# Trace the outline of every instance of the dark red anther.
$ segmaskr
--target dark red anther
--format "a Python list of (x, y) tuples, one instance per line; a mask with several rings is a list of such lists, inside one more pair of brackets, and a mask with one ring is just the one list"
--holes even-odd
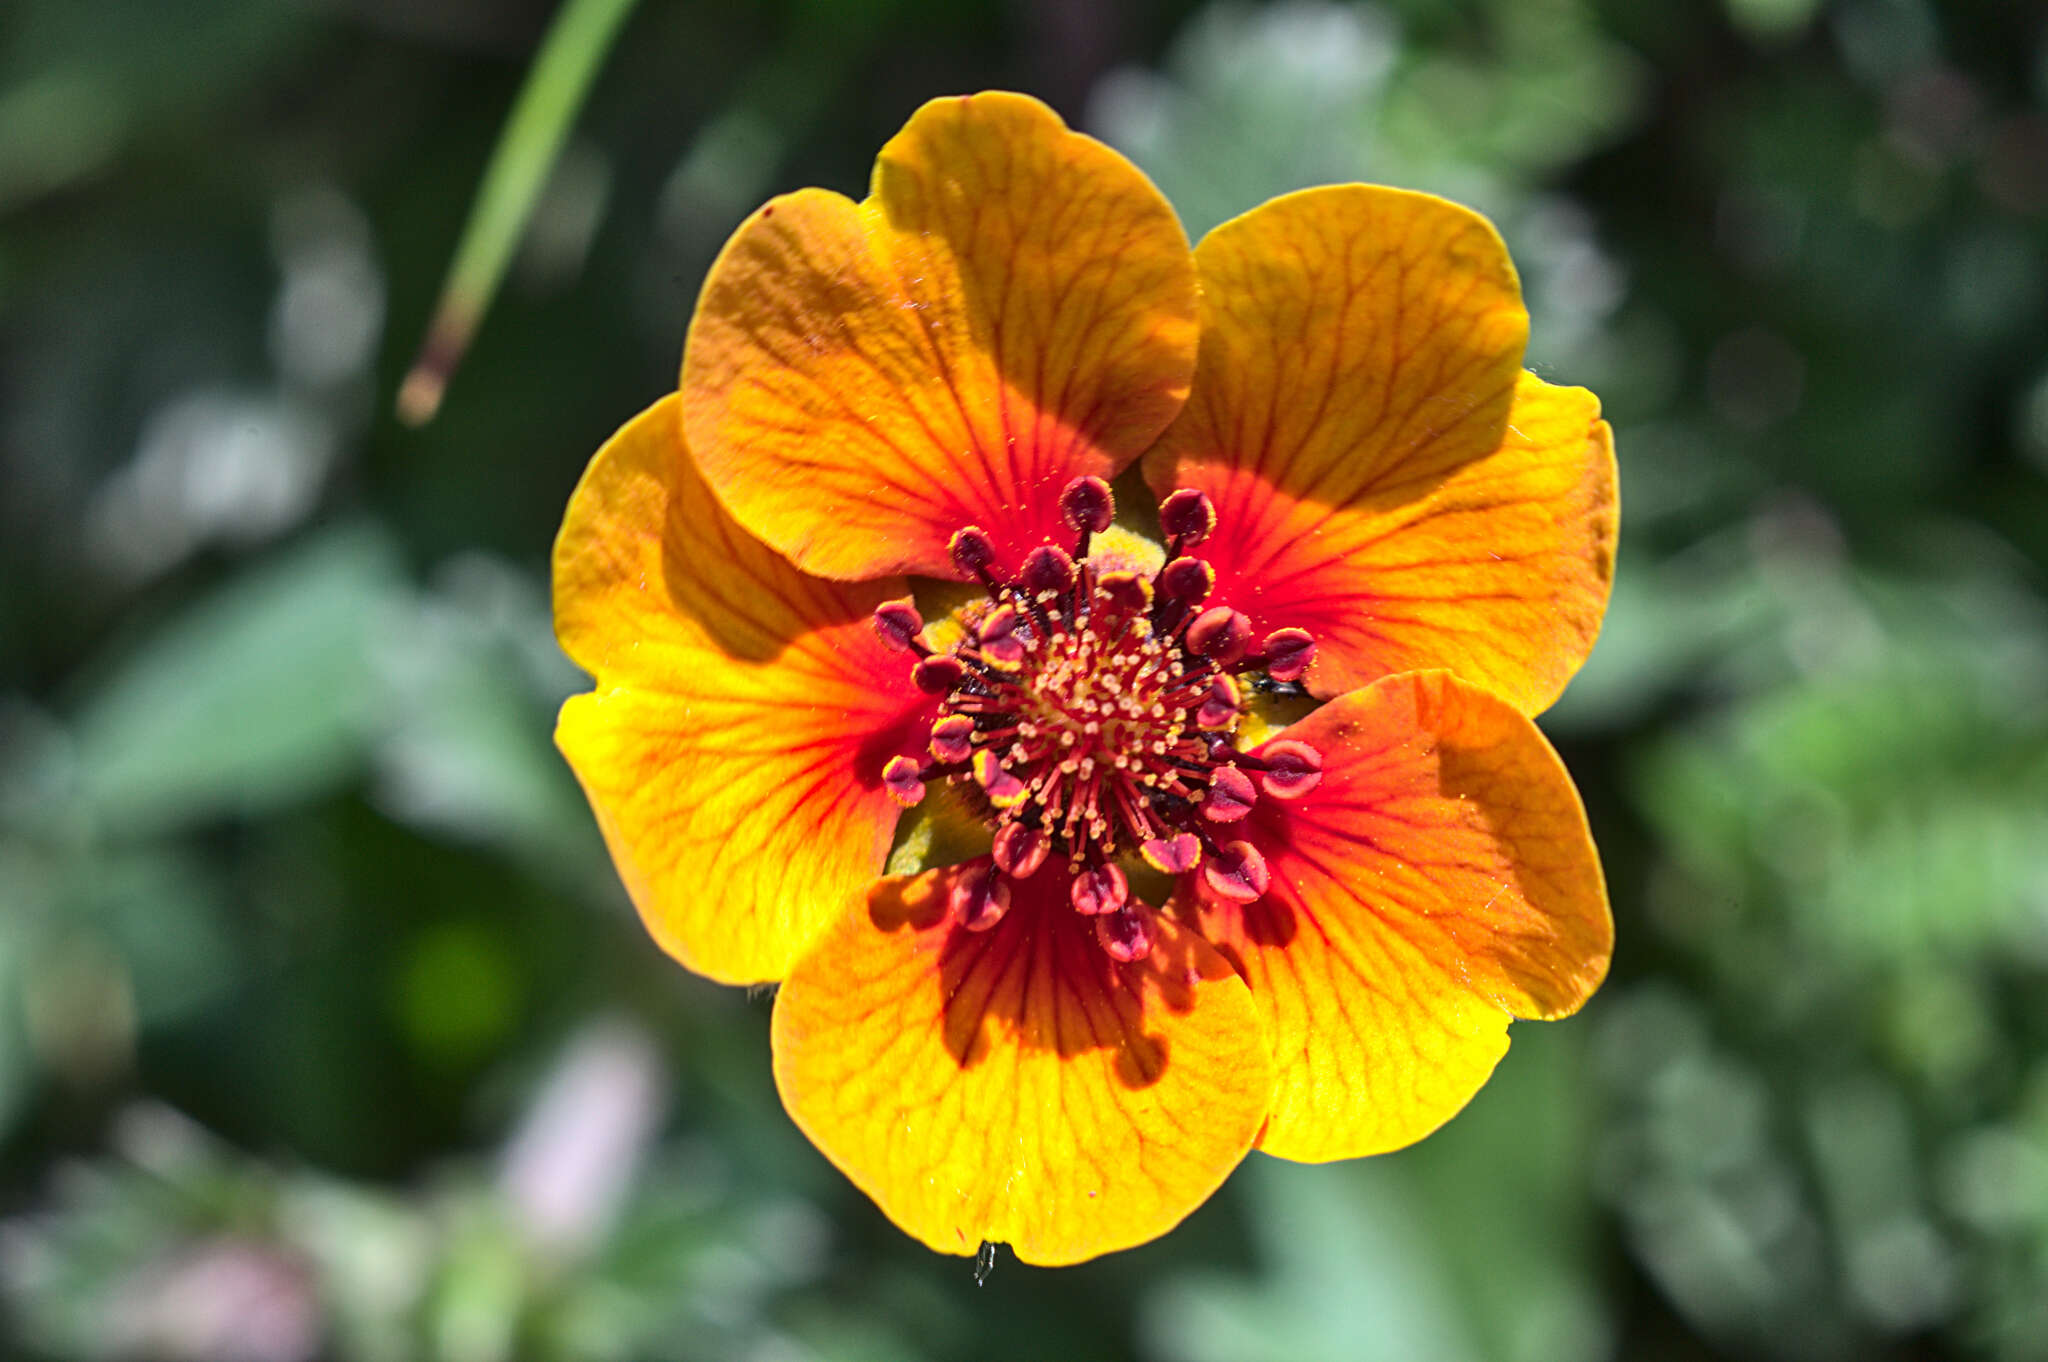
[(1014, 670), (1020, 666), (1025, 653), (1024, 639), (1017, 631), (1020, 617), (1014, 606), (1006, 604), (998, 607), (983, 619), (976, 632), (980, 654), (989, 664), (1007, 671)]
[[(908, 599), (878, 611), (877, 626), (894, 646), (910, 648), (930, 723), (926, 754), (889, 766), (890, 792), (908, 804), (941, 777), (954, 784), (991, 833), (988, 854), (950, 872), (948, 909), (964, 927), (985, 931), (1011, 909), (1018, 885), (1038, 874), (1059, 881), (1111, 960), (1144, 960), (1167, 930), (1157, 910), (1132, 896), (1130, 878), (1141, 860), (1209, 903), (1256, 900), (1273, 876), (1251, 843), (1226, 839), (1258, 825), (1259, 801), (1304, 792), (1321, 776), (1317, 754), (1280, 742), (1247, 754), (1234, 746), (1252, 676), (1269, 667), (1281, 679), (1305, 675), (1313, 647), (1303, 630), (1276, 630), (1256, 652), (1250, 618), (1229, 606), (1216, 569), (1189, 547), (1214, 536), (1218, 513), (1207, 495), (1189, 489), (1167, 498), (1161, 508), (1167, 544), (1163, 565), (1135, 572), (1123, 554), (1090, 554), (1091, 536), (1114, 529), (1114, 493), (1104, 478), (1084, 475), (1061, 489), (1060, 516), (1079, 542), (1046, 542), (1024, 524), (967, 525), (948, 541), (953, 574), (981, 583), (988, 599), (961, 607), (950, 621), (927, 628)], [(934, 655), (925, 636), (945, 635), (947, 655)], [(1029, 532), (1015, 559), (1008, 546)]]
[(1142, 843), (1140, 849), (1143, 859), (1155, 869), (1167, 874), (1181, 874), (1193, 869), (1201, 860), (1201, 848), (1198, 839), (1191, 833), (1185, 832), (1162, 838), (1153, 838)]
[(946, 695), (958, 686), (965, 676), (965, 666), (955, 657), (948, 654), (938, 654), (921, 659), (912, 669), (913, 682), (922, 690), (935, 695)]
[(1133, 614), (1141, 613), (1149, 608), (1152, 598), (1152, 586), (1149, 580), (1133, 572), (1119, 570), (1102, 574), (1097, 583), (1097, 592), (1117, 608)]
[(1187, 645), (1194, 653), (1208, 658), (1220, 666), (1229, 666), (1244, 655), (1250, 640), (1250, 622), (1242, 613), (1224, 606), (1217, 606), (1204, 611), (1189, 625), (1186, 634)]
[(1034, 594), (1047, 591), (1064, 592), (1071, 588), (1075, 580), (1076, 569), (1073, 558), (1062, 549), (1048, 544), (1034, 550), (1025, 557), (1020, 570), (1020, 580), (1025, 589)]
[(1203, 884), (1216, 896), (1230, 902), (1249, 904), (1263, 896), (1271, 884), (1271, 871), (1265, 859), (1255, 846), (1245, 841), (1234, 841), (1222, 847), (1203, 864), (1202, 871)]
[(914, 806), (923, 799), (925, 792), (920, 764), (908, 756), (898, 755), (890, 758), (882, 768), (882, 783), (892, 798), (900, 805), (906, 808)]
[(1260, 778), (1265, 793), (1277, 799), (1288, 800), (1298, 798), (1316, 788), (1322, 778), (1323, 757), (1315, 748), (1296, 740), (1283, 739), (1266, 745), (1258, 752), (1265, 768)]
[(1043, 865), (1051, 849), (1050, 837), (1042, 830), (1024, 823), (1006, 823), (995, 833), (991, 854), (995, 864), (1014, 880), (1027, 879)]
[(1072, 882), (1070, 894), (1074, 909), (1083, 915), (1098, 916), (1115, 912), (1124, 906), (1129, 897), (1128, 879), (1124, 871), (1113, 862), (1088, 867), (1078, 872)]
[(1207, 562), (1198, 558), (1184, 556), (1171, 560), (1161, 570), (1157, 579), (1159, 592), (1167, 598), (1189, 603), (1197, 603), (1207, 598), (1214, 586), (1215, 573)]
[(1085, 475), (1070, 481), (1060, 494), (1059, 503), (1063, 520), (1070, 529), (1082, 535), (1100, 533), (1108, 528), (1114, 518), (1114, 499), (1110, 484), (1099, 476)]
[(1219, 675), (1211, 680), (1205, 697), (1194, 713), (1199, 729), (1212, 732), (1228, 729), (1238, 718), (1241, 708), (1241, 692), (1237, 683), (1231, 676)]
[(1222, 766), (1211, 772), (1208, 789), (1200, 808), (1203, 817), (1213, 822), (1231, 823), (1244, 819), (1256, 802), (1257, 790), (1249, 776), (1235, 766)]
[(1022, 781), (1003, 767), (993, 751), (985, 748), (974, 752), (971, 769), (975, 779), (982, 787), (991, 804), (1000, 809), (1014, 808), (1024, 800), (1028, 792)]
[(908, 597), (885, 602), (877, 607), (873, 614), (874, 628), (885, 644), (896, 650), (924, 652), (925, 648), (920, 636), (924, 622), (913, 601)]
[(949, 890), (948, 905), (953, 916), (966, 930), (980, 932), (992, 928), (1009, 909), (1011, 897), (1009, 886), (993, 865), (983, 863), (967, 867), (956, 876)]
[(1289, 682), (1298, 680), (1305, 674), (1313, 660), (1315, 649), (1313, 638), (1306, 630), (1291, 627), (1277, 630), (1267, 636), (1263, 646), (1266, 672), (1274, 681)]
[(994, 546), (987, 533), (977, 526), (967, 526), (955, 532), (949, 543), (949, 555), (956, 569), (965, 576), (980, 579), (988, 575), (995, 556)]
[(1171, 493), (1160, 505), (1161, 527), (1169, 541), (1182, 548), (1199, 544), (1211, 534), (1216, 524), (1216, 510), (1208, 495), (1194, 489), (1182, 488)]
[(1118, 911), (1096, 918), (1095, 925), (1098, 941), (1107, 954), (1121, 963), (1132, 963), (1143, 959), (1150, 954), (1153, 944), (1153, 933), (1148, 910), (1142, 905), (1128, 905)]
[(971, 718), (961, 714), (951, 714), (940, 719), (932, 725), (928, 747), (935, 760), (949, 765), (967, 761), (973, 753), (971, 738), (976, 726)]

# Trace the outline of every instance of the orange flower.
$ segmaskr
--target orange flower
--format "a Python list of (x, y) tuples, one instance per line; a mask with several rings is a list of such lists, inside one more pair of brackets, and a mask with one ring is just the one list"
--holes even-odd
[(1221, 227), (1192, 252), (1170, 208), (1136, 168), (1021, 95), (988, 94), (927, 104), (882, 152), (865, 202), (811, 189), (775, 199), (740, 227), (711, 271), (690, 329), (679, 391), (635, 418), (597, 454), (570, 504), (554, 558), (558, 634), (597, 685), (564, 705), (558, 733), (648, 929), (685, 966), (734, 984), (775, 981), (775, 1078), (796, 1123), (907, 1232), (946, 1253), (1004, 1240), (1027, 1262), (1067, 1263), (1157, 1237), (1202, 1202), (1251, 1147), (1310, 1161), (1390, 1150), (1425, 1135), (1468, 1101), (1505, 1050), (1509, 1019), (1570, 1014), (1603, 977), (1612, 933), (1599, 867), (1570, 778), (1533, 724), (1589, 650), (1606, 603), (1615, 525), (1613, 454), (1594, 397), (1521, 372), (1527, 318), (1500, 239), (1481, 217), (1429, 196), (1351, 184), (1290, 194)]

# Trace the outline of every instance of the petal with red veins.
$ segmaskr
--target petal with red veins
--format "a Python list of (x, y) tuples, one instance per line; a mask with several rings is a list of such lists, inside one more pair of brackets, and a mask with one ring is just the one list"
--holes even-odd
[(875, 606), (906, 591), (901, 578), (848, 586), (803, 574), (736, 525), (715, 503), (679, 441), (679, 401), (672, 395), (629, 422), (594, 457), (570, 503), (554, 554), (554, 621), (563, 648), (596, 678), (595, 688), (562, 706), (556, 739), (585, 790), (625, 885), (654, 938), (685, 965), (722, 982), (749, 983), (776, 980), (857, 889), (881, 870), (901, 808), (882, 777), (890, 757), (921, 755), (937, 704), (910, 681), (910, 659), (876, 635)]
[(1199, 935), (1163, 917), (1153, 918), (1151, 950), (1133, 964), (1113, 962), (1095, 940), (1094, 922), (1070, 908), (1067, 876), (1044, 872), (1011, 886), (1011, 909), (985, 933), (962, 931), (946, 910), (952, 883), (987, 867), (986, 860), (882, 882), (800, 960), (777, 995), (773, 1029), (776, 1077), (785, 1105), (805, 1134), (903, 1229), (941, 1253), (972, 1254), (984, 1240), (1009, 1243), (1025, 1262), (1061, 1265), (1140, 1243), (1166, 1232), (1213, 1192), (1250, 1147), (1265, 1114), (1272, 1081), (1267, 1049), (1245, 985)]
[(1547, 708), (1590, 651), (1608, 602), (1618, 514), (1611, 435), (1590, 392), (1550, 386), (1519, 368), (1528, 327), (1514, 270), (1493, 228), (1480, 216), (1430, 195), (1348, 184), (1287, 195), (1214, 230), (1196, 250), (1204, 297), (1200, 358), (1189, 402), (1144, 463), (1155, 492), (1196, 488), (1216, 503), (1216, 527), (1201, 549), (1216, 571), (1214, 598), (1248, 614), (1257, 636), (1285, 626), (1308, 630), (1317, 647), (1306, 681), (1315, 694), (1331, 697), (1390, 673), (1442, 667), (1498, 692), (1528, 714)]
[(1172, 208), (1136, 168), (1102, 143), (1068, 130), (1044, 104), (1019, 94), (989, 93), (929, 102), (881, 152), (865, 202), (814, 189), (776, 198), (738, 229), (710, 271), (689, 333), (682, 373), (687, 437), (709, 483), (740, 522), (808, 570), (840, 579), (899, 572), (956, 577), (947, 541), (963, 525), (987, 530), (997, 570), (1007, 575), (1041, 542), (1068, 542), (1058, 494), (1077, 475), (1112, 477), (1150, 444), (1183, 402), (1194, 363), (1196, 311), (1193, 259)]
[(1389, 1151), (1421, 1138), (1462, 1108), (1505, 1052), (1510, 1018), (1556, 1018), (1576, 1010), (1603, 979), (1611, 951), (1612, 926), (1601, 872), (1576, 791), (1551, 748), (1529, 720), (1493, 694), (1438, 671), (1391, 677), (1340, 698), (1284, 731), (1280, 739), (1309, 745), (1325, 760), (1321, 782), (1294, 800), (1261, 800), (1233, 832), (1262, 852), (1270, 883), (1258, 901), (1242, 905), (1186, 882), (1175, 904), (1241, 969), (1273, 1038), (1279, 1085), (1262, 1149), (1283, 1157), (1314, 1162)]

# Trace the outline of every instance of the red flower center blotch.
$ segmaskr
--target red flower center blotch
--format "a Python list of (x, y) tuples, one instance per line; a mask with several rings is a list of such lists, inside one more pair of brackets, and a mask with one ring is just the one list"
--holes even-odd
[[(922, 638), (922, 620), (909, 600), (888, 601), (875, 611), (875, 628), (884, 641), (913, 653), (916, 683), (941, 697), (924, 764), (894, 757), (882, 772), (885, 786), (906, 806), (922, 800), (925, 781), (942, 778), (966, 786), (994, 834), (991, 873), (955, 906), (961, 925), (983, 931), (1000, 919), (1010, 899), (1003, 881), (1027, 879), (1058, 858), (1067, 865), (1075, 910), (1094, 918), (1101, 947), (1120, 961), (1141, 959), (1152, 947), (1151, 907), (1132, 899), (1118, 858), (1136, 853), (1162, 874), (1185, 874), (1206, 862), (1234, 899), (1257, 898), (1267, 883), (1255, 852), (1220, 835), (1250, 811), (1273, 765), (1233, 746), (1247, 675), (1268, 687), (1290, 688), (1308, 668), (1314, 643), (1302, 629), (1278, 629), (1254, 650), (1244, 614), (1207, 601), (1216, 575), (1192, 550), (1214, 529), (1215, 509), (1201, 492), (1177, 491), (1161, 505), (1167, 560), (1150, 577), (1090, 557), (1092, 539), (1112, 522), (1114, 498), (1100, 477), (1069, 482), (1061, 497), (1062, 518), (1077, 537), (1073, 552), (1047, 544), (1029, 553), (1013, 576), (996, 572), (989, 534), (979, 526), (961, 527), (950, 543), (955, 567), (982, 583), (988, 598), (964, 610), (965, 635), (950, 653), (934, 654)], [(1290, 762), (1288, 795), (1298, 793), (1307, 758)]]

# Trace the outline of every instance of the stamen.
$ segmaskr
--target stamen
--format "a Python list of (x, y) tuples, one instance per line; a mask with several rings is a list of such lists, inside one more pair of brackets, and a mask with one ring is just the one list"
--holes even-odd
[(1153, 933), (1149, 918), (1149, 911), (1140, 905), (1129, 905), (1117, 911), (1097, 918), (1095, 924), (1098, 941), (1106, 953), (1120, 962), (1131, 963), (1141, 960), (1150, 954), (1153, 944)]
[(996, 865), (1012, 878), (1020, 880), (1028, 878), (1040, 868), (1048, 857), (1051, 847), (1050, 839), (1042, 830), (1019, 823), (1008, 823), (998, 830), (993, 841), (992, 856)]
[(921, 654), (929, 651), (920, 636), (925, 622), (909, 597), (885, 602), (874, 609), (873, 620), (877, 633), (889, 647), (903, 651), (914, 651)]
[(1120, 570), (1103, 573), (1097, 583), (1097, 592), (1115, 606), (1134, 615), (1144, 612), (1151, 603), (1153, 591), (1151, 582), (1133, 572)]
[(1198, 839), (1191, 833), (1180, 833), (1170, 837), (1149, 839), (1141, 845), (1140, 851), (1146, 862), (1162, 873), (1177, 875), (1193, 869), (1201, 860), (1201, 848)]
[(1112, 862), (1084, 868), (1075, 875), (1070, 892), (1073, 907), (1083, 915), (1096, 916), (1116, 912), (1129, 900), (1128, 878), (1122, 868)]
[(1209, 658), (1219, 666), (1226, 667), (1243, 656), (1250, 639), (1250, 622), (1243, 614), (1228, 607), (1219, 606), (1203, 611), (1188, 628), (1186, 638), (1189, 647), (1198, 654)]
[(990, 802), (1000, 809), (1015, 807), (1023, 801), (1027, 793), (1024, 783), (1002, 766), (994, 752), (985, 748), (974, 753), (972, 761), (972, 771), (975, 779), (982, 787)]
[(1323, 758), (1317, 750), (1297, 740), (1280, 740), (1266, 745), (1262, 751), (1264, 770), (1261, 777), (1261, 783), (1266, 793), (1277, 799), (1288, 800), (1299, 798), (1316, 788), (1322, 778)]
[(1025, 640), (1017, 633), (1019, 618), (1014, 606), (1002, 605), (988, 615), (976, 631), (981, 655), (990, 664), (1006, 671), (1014, 670), (1021, 665), (1025, 652)]
[(1197, 725), (1205, 731), (1225, 730), (1235, 723), (1241, 710), (1241, 693), (1237, 682), (1231, 676), (1219, 675), (1211, 680), (1202, 701), (1195, 713)]
[(905, 808), (913, 807), (921, 801), (925, 794), (921, 766), (913, 759), (904, 755), (890, 757), (882, 769), (882, 783), (893, 799)]
[(1207, 598), (1214, 586), (1215, 572), (1205, 560), (1183, 556), (1168, 562), (1158, 574), (1158, 589), (1163, 596), (1186, 603), (1197, 603)]
[(1251, 779), (1235, 766), (1222, 766), (1211, 772), (1207, 793), (1201, 806), (1201, 815), (1212, 822), (1229, 823), (1239, 821), (1248, 815), (1256, 801), (1257, 791)]
[(920, 660), (912, 669), (913, 681), (920, 689), (930, 694), (945, 695), (957, 687), (965, 676), (965, 668), (958, 658), (948, 655), (934, 655)]
[(949, 910), (963, 928), (980, 933), (994, 927), (1011, 906), (1010, 887), (992, 865), (981, 864), (965, 868), (953, 882), (949, 892)]
[(1220, 898), (1242, 904), (1254, 902), (1265, 894), (1271, 883), (1271, 872), (1263, 856), (1256, 847), (1245, 841), (1234, 841), (1222, 847), (1202, 865), (1202, 876), (1205, 886)]
[(986, 532), (979, 527), (970, 525), (956, 531), (949, 542), (949, 557), (962, 575), (979, 579), (986, 576), (994, 559), (994, 545)]
[(1276, 682), (1292, 682), (1301, 679), (1313, 661), (1315, 650), (1313, 638), (1307, 631), (1297, 628), (1282, 628), (1268, 635), (1262, 648), (1267, 674)]
[(950, 714), (933, 723), (928, 747), (934, 759), (942, 763), (953, 764), (967, 761), (972, 754), (971, 738), (975, 729), (974, 720), (963, 714)]
[(1194, 546), (1202, 542), (1212, 533), (1216, 523), (1216, 512), (1213, 502), (1203, 493), (1193, 489), (1183, 488), (1171, 493), (1160, 505), (1160, 518), (1163, 531), (1176, 545), (1176, 549)]
[(1071, 556), (1055, 546), (1045, 545), (1033, 550), (1025, 558), (1020, 571), (1020, 579), (1025, 588), (1035, 594), (1048, 591), (1062, 593), (1070, 589), (1075, 581), (1075, 562)]
[(1063, 519), (1070, 529), (1082, 535), (1101, 533), (1108, 528), (1114, 518), (1114, 498), (1109, 483), (1098, 476), (1084, 475), (1069, 482), (1060, 494), (1060, 507)]

